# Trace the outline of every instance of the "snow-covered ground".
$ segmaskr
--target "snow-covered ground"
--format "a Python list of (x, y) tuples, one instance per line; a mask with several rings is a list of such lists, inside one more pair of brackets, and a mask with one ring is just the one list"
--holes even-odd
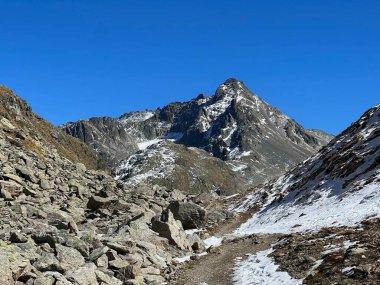
[(206, 248), (212, 247), (210, 246), (216, 247), (221, 245), (224, 238), (222, 237), (217, 237), (213, 236), (213, 237), (208, 238), (204, 240), (204, 242), (206, 246)]
[(271, 257), (267, 256), (273, 252), (273, 248), (267, 250), (259, 252), (255, 254), (249, 255), (247, 259), (243, 260), (236, 260), (236, 266), (234, 269), (233, 280), (234, 284), (239, 285), (278, 285), (282, 284), (287, 285), (297, 285), (302, 284), (302, 280), (294, 279), (286, 272), (278, 271), (279, 266), (275, 264), (274, 260)]
[(285, 203), (274, 206), (269, 205), (261, 211), (257, 213), (245, 223), (240, 226), (234, 233), (238, 235), (247, 235), (255, 233), (284, 233), (304, 231), (316, 231), (324, 227), (339, 226), (354, 226), (369, 217), (376, 216), (380, 216), (380, 184), (376, 183), (371, 185), (366, 186), (358, 192), (354, 192), (347, 195), (336, 195), (330, 196), (330, 192), (321, 192), (322, 197), (310, 204), (299, 205), (293, 202)]
[(138, 146), (139, 150), (143, 150), (154, 144), (158, 143), (159, 142), (163, 140), (160, 139), (156, 139), (152, 140), (145, 141), (138, 143)]

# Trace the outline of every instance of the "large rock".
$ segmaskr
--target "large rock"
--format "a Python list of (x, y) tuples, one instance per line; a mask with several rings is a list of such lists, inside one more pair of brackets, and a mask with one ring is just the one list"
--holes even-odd
[(108, 198), (104, 198), (99, 196), (91, 196), (87, 204), (87, 208), (94, 210), (105, 208), (106, 208), (111, 204), (112, 200), (113, 199)]
[(201, 227), (204, 224), (206, 216), (206, 210), (199, 206), (193, 203), (174, 201), (168, 206), (168, 210), (172, 212), (174, 216), (174, 218), (182, 222), (183, 229), (192, 229)]
[(75, 284), (80, 285), (93, 285), (98, 284), (97, 279), (96, 272), (95, 274), (96, 266), (92, 263), (88, 263), (81, 267), (79, 268), (74, 271), (68, 273), (66, 277), (67, 277), (67, 279)]
[(159, 217), (152, 218), (152, 227), (153, 231), (158, 232), (160, 236), (168, 239), (170, 244), (175, 245), (179, 248), (183, 250), (191, 250), (191, 246), (188, 240), (185, 232), (180, 221), (174, 219), (173, 215), (169, 210)]
[(0, 255), (0, 284), (14, 284), (14, 281), (12, 276), (12, 272), (10, 268), (10, 265), (8, 257), (4, 255)]
[(85, 261), (83, 257), (80, 252), (73, 248), (66, 247), (59, 244), (56, 245), (57, 259), (59, 260), (62, 267), (65, 271), (73, 270), (84, 265)]

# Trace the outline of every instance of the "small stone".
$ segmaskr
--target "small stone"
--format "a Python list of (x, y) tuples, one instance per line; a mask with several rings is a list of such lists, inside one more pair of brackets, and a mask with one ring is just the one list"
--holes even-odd
[(140, 276), (140, 270), (138, 267), (131, 265), (125, 267), (120, 269), (117, 274), (117, 278), (123, 281), (129, 280), (130, 279), (135, 279), (139, 274)]
[(18, 175), (23, 178), (31, 182), (35, 183), (39, 182), (38, 181), (31, 170), (27, 168), (20, 166), (16, 166), (15, 169)]
[(125, 260), (120, 259), (116, 259), (116, 260), (109, 261), (109, 263), (108, 263), (110, 268), (117, 269), (121, 269), (127, 267), (129, 264), (129, 262)]
[(90, 255), (89, 259), (92, 261), (94, 261), (101, 257), (103, 255), (107, 253), (109, 249), (107, 246), (103, 246), (105, 247), (98, 248), (92, 251), (92, 253)]
[(14, 200), (14, 199), (10, 193), (6, 190), (5, 189), (1, 189), (0, 191), (0, 195), (3, 199), (4, 198), (5, 201), (10, 201)]

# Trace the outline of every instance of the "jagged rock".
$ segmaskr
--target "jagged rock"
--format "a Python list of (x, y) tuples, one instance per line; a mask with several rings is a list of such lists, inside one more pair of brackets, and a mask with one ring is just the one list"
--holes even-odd
[(152, 229), (157, 232), (160, 236), (168, 239), (170, 243), (177, 246), (181, 249), (186, 250), (191, 250), (191, 246), (188, 240), (185, 232), (180, 221), (175, 220), (173, 215), (171, 211), (167, 211), (164, 215), (168, 217), (161, 218), (163, 217), (156, 217), (152, 219)]
[(131, 265), (129, 265), (119, 270), (116, 277), (122, 281), (126, 281), (130, 279), (134, 279), (140, 275), (140, 270), (138, 267)]
[(90, 260), (93, 261), (97, 260), (99, 258), (103, 255), (104, 255), (108, 252), (109, 248), (106, 246), (102, 247), (96, 249), (92, 251), (89, 257)]
[(54, 255), (55, 254), (47, 253), (43, 253), (37, 260), (33, 265), (35, 268), (42, 272), (51, 271), (56, 271), (63, 274), (64, 270), (61, 265), (61, 264)]
[(3, 189), (1, 189), (0, 192), (1, 199), (2, 198), (6, 201), (10, 201), (14, 200), (12, 196), (7, 190)]
[(27, 237), (21, 233), (16, 231), (12, 231), (10, 237), (10, 241), (14, 243), (24, 243), (28, 241)]
[(98, 196), (91, 196), (87, 204), (87, 208), (94, 210), (105, 208), (109, 206), (111, 204), (112, 200), (111, 198), (105, 198)]
[(57, 243), (56, 248), (57, 258), (60, 262), (60, 264), (64, 271), (68, 271), (73, 270), (84, 265), (85, 261), (83, 257), (80, 252), (75, 249), (68, 247), (63, 246)]
[(52, 183), (49, 181), (45, 179), (41, 179), (40, 181), (40, 185), (42, 189), (47, 190), (54, 188), (52, 187)]
[(33, 285), (54, 285), (55, 281), (55, 278), (52, 276), (40, 276), (42, 277), (37, 277), (34, 281)]
[(10, 263), (8, 257), (0, 254), (0, 284), (13, 284), (14, 282), (13, 275), (12, 277), (12, 272), (10, 268)]
[(96, 263), (97, 267), (101, 267), (106, 268), (108, 267), (108, 258), (106, 254), (105, 254), (101, 256), (96, 260)]
[(125, 284), (121, 281), (112, 276), (110, 276), (106, 274), (101, 271), (97, 270), (96, 273), (97, 279), (105, 284), (110, 285), (123, 285)]
[(92, 263), (86, 263), (85, 265), (73, 271), (67, 273), (66, 276), (67, 279), (72, 282), (77, 282), (74, 284), (83, 285), (92, 285), (97, 284), (97, 277), (95, 272), (96, 268), (96, 266)]
[(19, 184), (19, 185), (23, 185), (24, 182), (23, 181), (19, 176), (9, 173), (7, 173), (2, 176), (7, 179), (15, 182)]
[(25, 167), (17, 166), (15, 169), (19, 176), (25, 179), (34, 183), (37, 183), (38, 181), (31, 170)]
[(119, 258), (120, 259), (114, 259), (116, 260), (109, 261), (109, 267), (115, 269), (121, 269), (127, 267), (129, 264), (129, 262), (125, 260), (123, 260)]
[(175, 219), (181, 221), (184, 229), (192, 229), (201, 227), (204, 223), (206, 218), (206, 212), (201, 206), (191, 203), (175, 201), (172, 201), (168, 207), (168, 208), (173, 214)]

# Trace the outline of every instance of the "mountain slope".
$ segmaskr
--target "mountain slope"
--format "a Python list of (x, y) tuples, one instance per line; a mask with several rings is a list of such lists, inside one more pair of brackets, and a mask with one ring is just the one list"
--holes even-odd
[[(227, 162), (231, 169), (244, 175), (250, 183), (258, 184), (277, 176), (308, 157), (329, 141), (333, 137), (320, 131), (303, 129), (300, 125), (275, 108), (270, 106), (248, 89), (242, 82), (235, 79), (228, 79), (225, 83), (221, 84), (213, 96), (207, 97), (200, 95), (194, 99), (184, 103), (175, 102), (155, 111), (134, 112), (125, 114), (112, 122), (112, 128), (116, 130), (111, 134), (103, 128), (98, 119), (66, 124), (62, 128), (70, 134), (83, 140), (94, 148), (102, 145), (102, 152), (111, 160), (111, 165), (115, 165), (115, 156), (124, 159), (136, 150), (136, 144), (141, 150), (163, 139), (171, 140), (189, 147), (198, 147)], [(83, 124), (90, 125), (85, 139), (82, 131)], [(116, 153), (110, 143), (122, 146), (119, 150), (123, 153)], [(122, 132), (125, 136), (114, 135)]]
[(127, 160), (122, 162), (115, 170), (116, 178), (124, 181), (127, 185), (134, 186), (142, 183), (157, 184), (165, 187), (169, 189), (176, 189), (180, 190), (185, 194), (191, 194), (214, 193), (220, 195), (229, 195), (240, 192), (244, 189), (244, 179), (238, 174), (229, 169), (225, 163), (219, 159), (211, 156), (205, 151), (195, 148), (190, 148), (168, 141), (161, 141), (133, 155)]
[(95, 169), (99, 168), (104, 168), (106, 165), (100, 161), (92, 150), (85, 144), (79, 140), (68, 135), (59, 128), (56, 127), (34, 113), (29, 105), (23, 100), (17, 96), (9, 89), (0, 85), (0, 112), (1, 120), (0, 125), (4, 131), (8, 134), (8, 137), (13, 139), (15, 144), (26, 147), (38, 154), (42, 157), (46, 155), (43, 151), (44, 147), (50, 147), (56, 150), (59, 154), (73, 162), (83, 162), (87, 167)]
[(309, 230), (317, 230), (323, 227), (339, 226), (341, 225), (352, 226), (369, 217), (380, 215), (379, 205), (380, 195), (380, 104), (368, 111), (356, 122), (329, 143), (315, 155), (261, 190), (251, 195), (239, 208), (243, 209), (265, 200), (262, 209), (238, 229), (237, 233), (243, 234), (257, 232), (289, 232)]

